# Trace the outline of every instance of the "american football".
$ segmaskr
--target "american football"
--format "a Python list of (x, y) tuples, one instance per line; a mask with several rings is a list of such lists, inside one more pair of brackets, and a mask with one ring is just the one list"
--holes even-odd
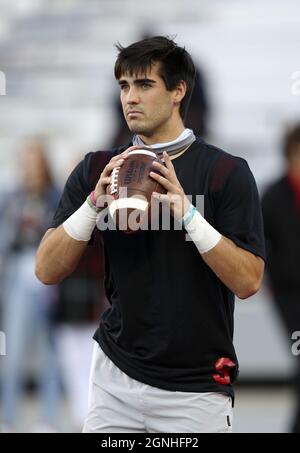
[(150, 171), (158, 172), (152, 165), (155, 160), (162, 163), (155, 153), (147, 150), (140, 149), (140, 150), (131, 151), (128, 156), (122, 167), (114, 168), (111, 175), (111, 181), (107, 188), (107, 193), (110, 199), (108, 203), (110, 216), (111, 216), (119, 230), (130, 234), (150, 224), (151, 218), (151, 197), (153, 192), (166, 193), (165, 189), (162, 186), (149, 176)]

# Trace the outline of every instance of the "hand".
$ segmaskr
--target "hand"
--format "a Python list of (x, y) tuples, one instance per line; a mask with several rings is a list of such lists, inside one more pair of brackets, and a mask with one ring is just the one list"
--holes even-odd
[(163, 155), (166, 166), (163, 165), (158, 162), (153, 162), (153, 166), (162, 174), (160, 175), (154, 172), (150, 172), (150, 176), (163, 186), (166, 190), (168, 194), (160, 194), (155, 192), (151, 195), (160, 201), (165, 202), (169, 204), (172, 215), (178, 220), (182, 218), (188, 210), (191, 203), (186, 196), (183, 189), (178, 180), (176, 174), (174, 167), (170, 158), (168, 154), (164, 151)]
[(112, 170), (117, 167), (121, 167), (128, 156), (128, 153), (133, 150), (138, 149), (138, 146), (131, 146), (123, 152), (113, 157), (105, 167), (102, 172), (100, 176), (100, 178), (96, 186), (94, 193), (96, 200), (100, 197), (106, 194), (106, 189), (109, 184), (110, 184), (111, 174)]

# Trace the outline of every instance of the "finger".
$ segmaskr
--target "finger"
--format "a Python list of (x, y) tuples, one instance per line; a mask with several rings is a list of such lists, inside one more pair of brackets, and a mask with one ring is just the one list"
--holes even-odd
[(161, 173), (170, 181), (174, 184), (177, 184), (178, 182), (174, 167), (172, 165), (172, 168), (168, 168), (164, 165), (163, 165), (156, 161), (154, 161), (153, 164), (154, 167)]
[(174, 167), (170, 158), (170, 157), (166, 151), (164, 151), (163, 154), (164, 160), (166, 165), (168, 169), (173, 169), (175, 172)]
[(172, 176), (171, 177), (173, 181), (175, 184), (179, 182), (177, 177), (175, 169), (171, 159), (168, 153), (164, 151), (163, 154), (164, 158), (164, 162), (166, 167), (169, 171)]
[(108, 177), (103, 177), (101, 180), (101, 184), (105, 186), (105, 185), (109, 185), (110, 183), (110, 179), (112, 178)]
[(174, 168), (175, 167), (169, 168), (168, 168), (164, 165), (156, 161), (154, 161), (153, 164), (154, 167), (168, 179), (173, 183), (176, 184), (178, 181)]
[(170, 200), (167, 194), (162, 194), (155, 192), (152, 193), (153, 198), (154, 198), (161, 202), (170, 204)]
[(121, 167), (123, 165), (124, 161), (124, 159), (122, 158), (120, 159), (112, 162), (111, 160), (110, 162), (104, 169), (102, 174), (104, 175), (102, 176), (106, 176), (110, 175), (110, 174), (114, 168)]
[(119, 157), (123, 156), (122, 157), (126, 156), (127, 157), (129, 153), (129, 152), (139, 149), (139, 147), (135, 145), (133, 146), (132, 146), (128, 148), (119, 155)]
[(125, 152), (129, 152), (137, 149), (140, 149), (140, 147), (136, 145), (133, 145), (131, 146), (125, 150)]
[(168, 175), (169, 171), (164, 165), (157, 161), (153, 161), (153, 163), (152, 163), (154, 167), (164, 175)]
[(115, 162), (123, 158), (128, 155), (128, 152), (124, 151), (124, 152), (113, 157), (109, 162), (109, 164), (113, 162)]
[(161, 184), (167, 191), (171, 191), (171, 190), (173, 187), (173, 185), (169, 180), (162, 176), (154, 172), (150, 172), (150, 177), (151, 177)]
[(162, 194), (157, 192), (153, 192), (152, 195), (154, 198), (162, 200), (164, 199), (169, 201), (169, 198), (167, 194)]
[(130, 147), (121, 153), (115, 156), (111, 159), (109, 163), (115, 162), (121, 159), (127, 159), (130, 151), (132, 151), (138, 148), (136, 145)]

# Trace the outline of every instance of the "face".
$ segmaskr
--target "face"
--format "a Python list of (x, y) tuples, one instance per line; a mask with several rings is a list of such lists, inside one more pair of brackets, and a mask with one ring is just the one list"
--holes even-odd
[(292, 171), (300, 176), (300, 143), (298, 143), (294, 145), (294, 146), (292, 155), (290, 156), (288, 164), (291, 171)]
[(119, 80), (120, 92), (120, 98), (125, 118), (129, 128), (134, 133), (136, 133), (143, 137), (150, 138), (156, 138), (164, 135), (168, 135), (168, 130), (174, 127), (174, 122), (180, 121), (179, 108), (178, 100), (180, 96), (176, 90), (172, 91), (168, 91), (163, 80), (158, 73), (159, 66), (156, 62), (148, 73), (131, 76), (125, 73)]
[(40, 145), (38, 143), (32, 142), (27, 145), (23, 152), (21, 160), (22, 166), (21, 164), (23, 180), (24, 187), (28, 192), (33, 193), (41, 193), (44, 189), (47, 182), (47, 172), (46, 163), (43, 152)]

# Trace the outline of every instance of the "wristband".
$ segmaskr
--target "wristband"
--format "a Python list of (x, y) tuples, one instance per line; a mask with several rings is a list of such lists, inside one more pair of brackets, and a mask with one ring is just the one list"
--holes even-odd
[(96, 222), (98, 214), (96, 209), (88, 197), (84, 204), (66, 220), (63, 224), (63, 226), (67, 234), (72, 238), (77, 241), (81, 241), (88, 242), (91, 238), (93, 231), (96, 226)]
[(185, 228), (191, 239), (192, 239), (200, 253), (201, 254), (205, 253), (214, 248), (221, 239), (222, 235), (205, 220), (203, 216), (199, 213), (195, 207), (191, 205), (188, 211), (185, 215), (182, 220)]
[(101, 212), (102, 208), (97, 208), (97, 202), (94, 195), (94, 192), (92, 192), (87, 198), (87, 200), (86, 200), (90, 207), (95, 210), (96, 214), (97, 213)]
[(189, 224), (193, 217), (197, 209), (196, 208), (196, 207), (191, 204), (189, 207), (189, 208), (185, 215), (183, 216), (182, 221), (182, 222), (185, 227)]
[(96, 207), (97, 209), (97, 201), (95, 197), (95, 193), (96, 192), (92, 191), (89, 197), (91, 201), (95, 208)]

